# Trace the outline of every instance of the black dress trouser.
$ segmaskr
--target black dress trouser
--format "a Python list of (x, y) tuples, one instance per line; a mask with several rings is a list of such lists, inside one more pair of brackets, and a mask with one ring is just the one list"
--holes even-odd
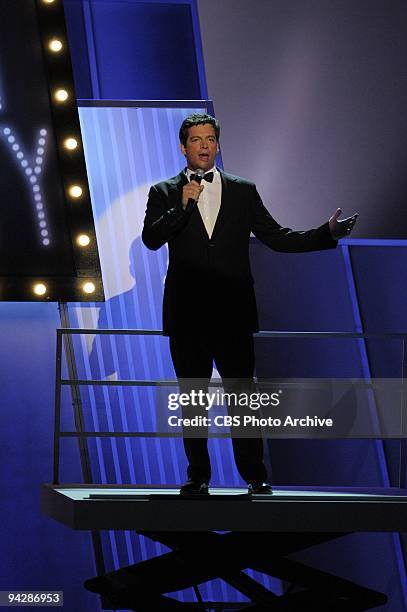
[[(189, 392), (194, 385), (194, 380), (200, 380), (199, 388), (206, 389), (212, 375), (214, 361), (222, 379), (225, 392), (234, 390), (234, 384), (240, 385), (244, 380), (253, 384), (254, 366), (254, 350), (253, 335), (249, 333), (237, 333), (229, 334), (208, 332), (192, 333), (170, 336), (170, 350), (175, 371), (179, 382), (180, 392)], [(259, 431), (259, 436), (251, 438), (232, 437), (233, 450), (237, 468), (242, 478), (247, 482), (263, 482), (267, 480), (267, 472), (263, 462), (263, 442)], [(210, 481), (211, 473), (210, 460), (207, 445), (207, 433), (205, 428), (199, 437), (187, 437), (184, 429), (184, 446), (189, 465), (187, 472), (188, 478), (199, 481)], [(184, 415), (191, 416), (186, 409)]]

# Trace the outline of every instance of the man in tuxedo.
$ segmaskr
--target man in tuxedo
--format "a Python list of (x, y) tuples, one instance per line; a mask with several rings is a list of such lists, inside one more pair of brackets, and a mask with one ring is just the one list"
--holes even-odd
[[(251, 233), (272, 249), (287, 252), (303, 252), (335, 248), (338, 239), (349, 234), (358, 215), (339, 221), (340, 209), (325, 223), (316, 229), (296, 231), (280, 226), (265, 208), (253, 183), (222, 171), (215, 166), (215, 158), (219, 148), (220, 125), (216, 119), (207, 114), (194, 114), (184, 119), (179, 132), (181, 153), (186, 157), (187, 165), (177, 176), (152, 186), (149, 193), (142, 237), (144, 244), (153, 251), (168, 242), (169, 262), (164, 291), (163, 312), (163, 333), (169, 336), (171, 356), (181, 392), (191, 391), (192, 379), (203, 381), (202, 387), (208, 384), (212, 374), (214, 360), (225, 385), (230, 391), (232, 381), (253, 381), (254, 371), (253, 333), (259, 330), (255, 296), (249, 258), (249, 240)], [(263, 443), (260, 435), (254, 438), (232, 437), (235, 460), (239, 473), (248, 484), (248, 492), (254, 494), (269, 494), (273, 491), (267, 481), (267, 473), (263, 461)], [(181, 488), (182, 494), (207, 494), (211, 473), (205, 428), (199, 437), (190, 437), (184, 432), (184, 446), (188, 461), (188, 480)], [(195, 178), (199, 169), (204, 173), (202, 184)]]

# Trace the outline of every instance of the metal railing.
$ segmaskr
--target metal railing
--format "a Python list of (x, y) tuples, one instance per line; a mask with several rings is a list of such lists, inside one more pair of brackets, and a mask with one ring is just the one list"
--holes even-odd
[[(118, 437), (181, 437), (182, 433), (164, 433), (127, 431), (123, 432), (101, 431), (87, 431), (82, 428), (84, 422), (78, 386), (87, 386), (178, 386), (178, 380), (160, 380), (156, 379), (146, 380), (112, 380), (98, 379), (62, 378), (62, 354), (63, 336), (68, 335), (107, 335), (162, 336), (162, 330), (116, 329), (77, 329), (76, 328), (57, 328), (55, 391), (53, 474), (53, 484), (59, 484), (60, 457), (60, 442), (63, 437), (77, 437), (82, 444), (80, 449), (82, 461), (89, 465), (88, 449), (85, 443), (87, 438)], [(397, 339), (402, 341), (401, 372), (401, 379), (406, 378), (407, 358), (407, 334), (401, 333), (369, 333), (347, 332), (261, 331), (253, 335), (259, 338), (297, 338), (310, 339), (315, 338), (372, 340), (373, 339)], [(63, 385), (73, 387), (77, 390), (74, 396), (74, 406), (76, 431), (61, 431), (61, 393)], [(399, 471), (399, 486), (403, 489), (406, 485), (406, 478), (407, 440), (403, 438), (400, 442)], [(229, 437), (229, 434), (219, 434), (218, 437)], [(76, 372), (76, 368), (71, 368), (71, 372)], [(71, 346), (71, 358), (73, 358), (73, 351)]]

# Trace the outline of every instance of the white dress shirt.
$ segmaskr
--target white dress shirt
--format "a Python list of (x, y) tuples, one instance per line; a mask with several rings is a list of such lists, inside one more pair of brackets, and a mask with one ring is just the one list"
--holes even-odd
[[(221, 177), (219, 172), (215, 166), (207, 172), (214, 172), (213, 182), (211, 183), (202, 179), (201, 185), (205, 186), (199, 197), (197, 205), (209, 238), (211, 238), (218, 214), (221, 206), (222, 186)], [(194, 172), (187, 167), (186, 174), (189, 181)]]

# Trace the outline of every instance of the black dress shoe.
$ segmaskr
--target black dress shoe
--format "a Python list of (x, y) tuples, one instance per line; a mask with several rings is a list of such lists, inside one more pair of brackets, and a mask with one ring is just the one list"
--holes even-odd
[(248, 494), (261, 495), (270, 495), (273, 493), (271, 485), (267, 483), (257, 482), (253, 483), (249, 483), (248, 486)]
[(180, 494), (185, 495), (209, 495), (208, 486), (208, 482), (196, 481), (190, 479), (180, 487)]

